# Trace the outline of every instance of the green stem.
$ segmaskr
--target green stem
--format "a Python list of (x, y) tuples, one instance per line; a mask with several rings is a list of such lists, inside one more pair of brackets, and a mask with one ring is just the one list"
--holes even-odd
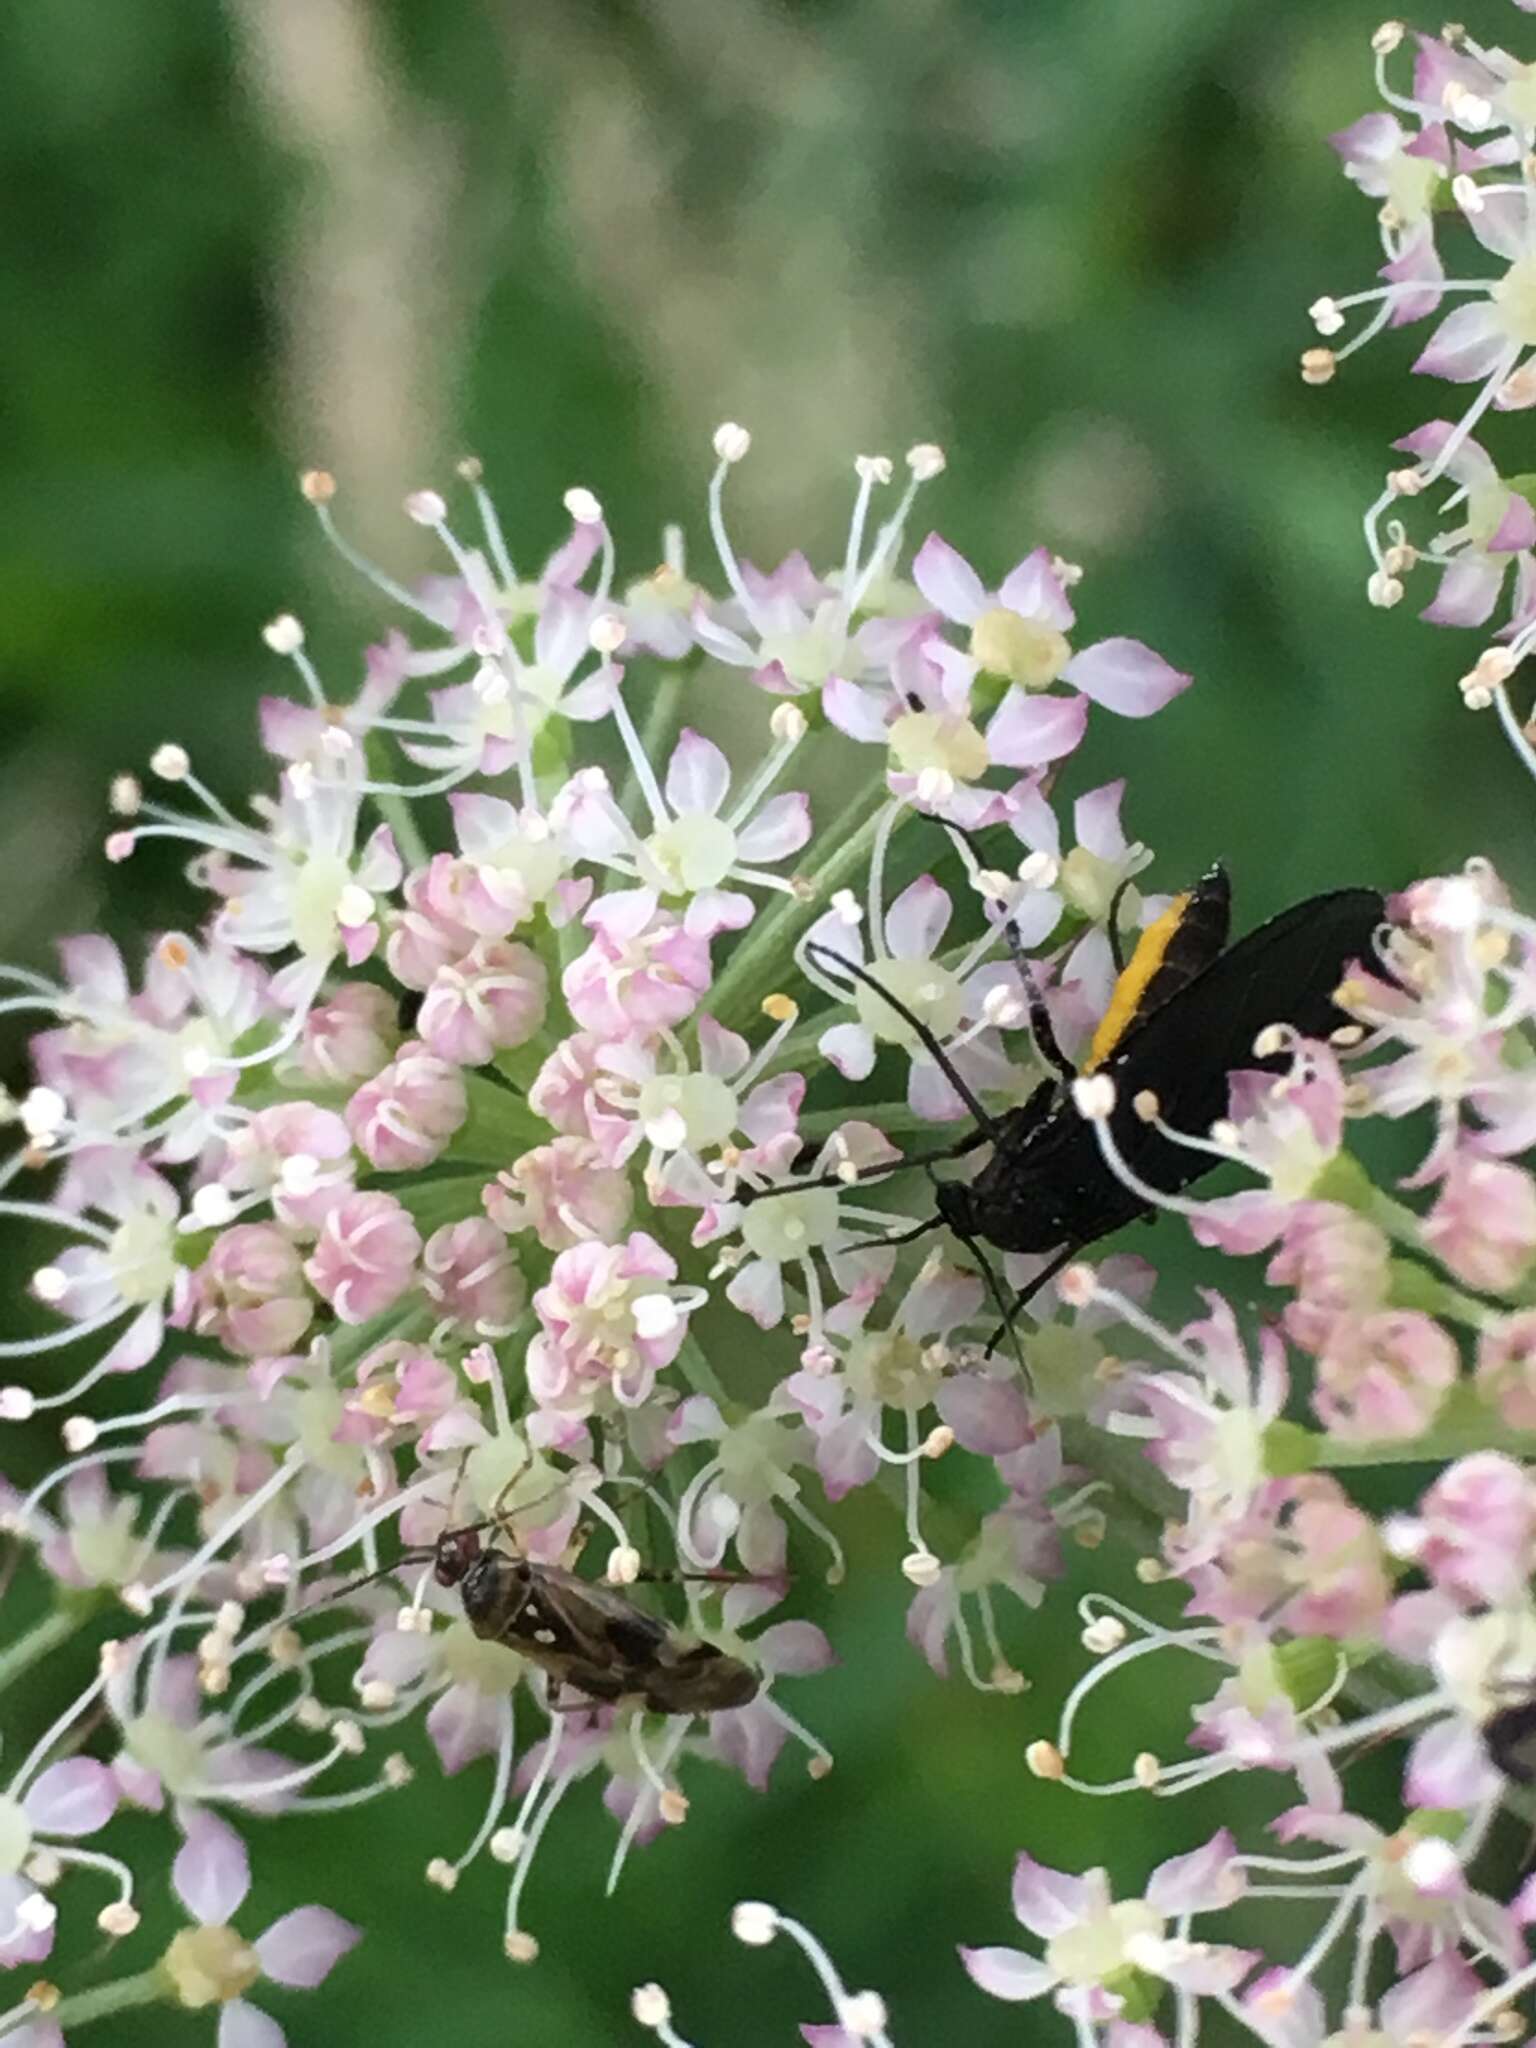
[(816, 901), (810, 904), (784, 897), (760, 914), (735, 950), (714, 987), (709, 1002), (710, 1011), (722, 1022), (739, 1028), (749, 1020), (747, 993), (758, 976), (788, 950), (791, 931), (796, 922), (821, 914), (832, 894), (866, 862), (876, 835), (879, 815), (890, 798), (879, 783), (855, 798), (826, 836), (832, 842), (843, 841), (815, 877)]
[(77, 1604), (57, 1608), (29, 1631), (0, 1653), (0, 1693), (34, 1665), (70, 1639), (91, 1618), (92, 1606), (84, 1601)]
[(1490, 1426), (1479, 1430), (1454, 1423), (1409, 1439), (1359, 1442), (1324, 1439), (1318, 1444), (1315, 1468), (1335, 1470), (1386, 1465), (1445, 1463), (1475, 1452), (1493, 1450), (1518, 1460), (1536, 1460), (1536, 1433), (1508, 1431), (1490, 1417)]
[(121, 1979), (63, 1999), (47, 2014), (22, 2009), (8, 2023), (0, 2028), (0, 2039), (41, 2018), (53, 2026), (64, 2029), (135, 2007), (160, 2002), (166, 1995), (166, 1982), (157, 1966), (132, 1977)]
[(426, 864), (429, 850), (409, 807), (409, 800), (397, 794), (377, 794), (374, 799), (386, 822), (390, 826), (400, 857), (408, 872)]
[(706, 1358), (697, 1340), (691, 1334), (685, 1337), (677, 1362), (694, 1392), (705, 1395), (713, 1399), (723, 1414), (728, 1414), (733, 1406), (730, 1396)]

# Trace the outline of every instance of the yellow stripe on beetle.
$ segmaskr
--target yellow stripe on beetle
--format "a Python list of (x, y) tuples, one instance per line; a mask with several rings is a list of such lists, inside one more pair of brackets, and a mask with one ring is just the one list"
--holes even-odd
[(1190, 904), (1193, 892), (1187, 890), (1174, 898), (1167, 909), (1143, 932), (1130, 959), (1116, 982), (1108, 1006), (1095, 1031), (1082, 1072), (1091, 1073), (1109, 1057), (1138, 1016), (1142, 999), (1159, 968)]

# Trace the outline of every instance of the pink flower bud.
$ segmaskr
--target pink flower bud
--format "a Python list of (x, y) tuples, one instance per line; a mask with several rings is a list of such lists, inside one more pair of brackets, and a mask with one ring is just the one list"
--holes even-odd
[(631, 1212), (634, 1192), (624, 1172), (604, 1166), (596, 1147), (583, 1137), (560, 1137), (523, 1155), (485, 1189), (483, 1199), (489, 1218), (509, 1235), (531, 1228), (544, 1246), (558, 1253), (592, 1239), (611, 1240), (624, 1228)]
[(1536, 1559), (1536, 1495), (1527, 1472), (1512, 1459), (1495, 1452), (1480, 1452), (1461, 1458), (1443, 1472), (1426, 1493), (1419, 1512), (1423, 1535), (1414, 1559), (1439, 1587), (1468, 1604), (1494, 1606), (1523, 1599)]
[(1426, 1430), (1460, 1369), (1456, 1344), (1431, 1316), (1417, 1311), (1387, 1311), (1355, 1320), (1340, 1319), (1318, 1361), (1318, 1381), (1313, 1400), (1315, 1412), (1326, 1427), (1353, 1440), (1410, 1438)]
[(1317, 1354), (1327, 1346), (1336, 1323), (1371, 1314), (1384, 1304), (1388, 1291), (1390, 1245), (1376, 1226), (1346, 1207), (1325, 1201), (1297, 1204), (1281, 1245), (1265, 1274), (1271, 1284), (1292, 1288), (1296, 1298), (1285, 1306), (1284, 1322), (1287, 1335), (1302, 1348)]
[(1508, 1292), (1520, 1283), (1536, 1254), (1536, 1182), (1529, 1172), (1514, 1164), (1459, 1151), (1453, 1154), (1435, 1203), (1422, 1226), (1423, 1241), (1464, 1285), (1491, 1292)]
[(280, 1228), (271, 1224), (235, 1225), (221, 1232), (196, 1277), (197, 1299), (196, 1326), (201, 1332), (217, 1334), (234, 1352), (250, 1357), (269, 1357), (292, 1350), (309, 1326), (314, 1312), (298, 1250)]
[(528, 1092), (529, 1106), (558, 1132), (583, 1137), (592, 1137), (591, 1121), (596, 1102), (592, 1089), (603, 1068), (599, 1065), (600, 1041), (588, 1032), (577, 1032), (561, 1040), (541, 1067)]
[(548, 982), (545, 966), (529, 948), (513, 941), (478, 942), (463, 958), (438, 970), (422, 1004), (417, 1026), (425, 1043), (439, 1056), (464, 1066), (483, 1065), (498, 1050), (523, 1045), (541, 1029), (547, 1008)]
[(313, 1288), (330, 1303), (343, 1323), (362, 1323), (391, 1306), (412, 1284), (422, 1239), (404, 1206), (391, 1195), (378, 1191), (352, 1192), (326, 1215), (317, 1247), (303, 1269)]
[(232, 1189), (270, 1192), (275, 1218), (287, 1227), (307, 1231), (317, 1230), (331, 1207), (352, 1191), (353, 1141), (341, 1117), (308, 1101), (293, 1101), (259, 1111), (245, 1128), (231, 1137), (222, 1180)]
[(407, 879), (402, 890), (406, 906), (392, 930), (385, 953), (391, 970), (407, 988), (426, 990), (439, 969), (468, 953), (477, 934), (458, 918), (457, 875), (465, 864), (446, 853), (438, 853), (424, 869), (415, 870)]
[(583, 1244), (559, 1254), (547, 1285), (533, 1299), (543, 1327), (528, 1348), (527, 1367), (529, 1390), (541, 1404), (589, 1414), (600, 1392), (610, 1392), (623, 1407), (636, 1407), (650, 1395), (657, 1372), (670, 1364), (681, 1347), (693, 1301), (669, 1291), (677, 1271), (676, 1261), (648, 1234), (635, 1231), (624, 1245)]
[(400, 1038), (396, 1003), (385, 990), (366, 982), (343, 983), (326, 1002), (313, 1008), (307, 1017), (299, 1047), (302, 1069), (309, 1079), (334, 1085), (354, 1085), (377, 1073), (390, 1058)]
[(502, 1337), (514, 1326), (526, 1305), (527, 1292), (523, 1277), (503, 1231), (487, 1217), (471, 1217), (438, 1229), (427, 1241), (423, 1254), (423, 1283), (427, 1294), (444, 1314), (477, 1336)]
[(1478, 1390), (1483, 1398), (1493, 1403), (1505, 1425), (1514, 1430), (1536, 1430), (1536, 1310), (1528, 1310), (1505, 1319), (1485, 1330), (1479, 1338), (1476, 1374)]
[(436, 1422), (455, 1405), (460, 1389), (453, 1367), (423, 1347), (394, 1340), (377, 1347), (359, 1362), (356, 1373), (357, 1391), (346, 1399), (346, 1414), (338, 1433), (338, 1441), (370, 1443), (401, 1426), (418, 1427)]
[(605, 1039), (652, 1035), (684, 1020), (710, 986), (711, 970), (708, 940), (688, 935), (678, 919), (656, 910), (650, 892), (635, 890), (603, 898), (589, 910), (585, 921), (594, 933), (593, 942), (565, 971), (562, 983), (569, 1010), (578, 1024)]
[(379, 1170), (392, 1172), (419, 1169), (437, 1158), (467, 1117), (467, 1096), (459, 1067), (429, 1052), (418, 1040), (404, 1043), (393, 1061), (355, 1092), (345, 1109), (346, 1122), (358, 1147)]

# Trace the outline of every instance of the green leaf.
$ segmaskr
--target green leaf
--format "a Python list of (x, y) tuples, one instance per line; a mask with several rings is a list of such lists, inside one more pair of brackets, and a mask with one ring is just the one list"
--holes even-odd
[(448, 1145), (441, 1158), (452, 1163), (484, 1165), (488, 1177), (551, 1136), (548, 1124), (528, 1106), (526, 1095), (483, 1074), (468, 1071), (464, 1076), (469, 1112), (465, 1122)]
[(485, 1214), (481, 1194), (488, 1178), (483, 1170), (409, 1181), (389, 1189), (407, 1210), (424, 1237), (445, 1225)]

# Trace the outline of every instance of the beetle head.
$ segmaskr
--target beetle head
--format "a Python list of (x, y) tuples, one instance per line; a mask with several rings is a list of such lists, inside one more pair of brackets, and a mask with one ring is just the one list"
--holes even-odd
[(443, 1531), (437, 1540), (434, 1555), (434, 1575), (440, 1586), (449, 1587), (458, 1585), (481, 1554), (482, 1548), (479, 1531), (475, 1526)]

